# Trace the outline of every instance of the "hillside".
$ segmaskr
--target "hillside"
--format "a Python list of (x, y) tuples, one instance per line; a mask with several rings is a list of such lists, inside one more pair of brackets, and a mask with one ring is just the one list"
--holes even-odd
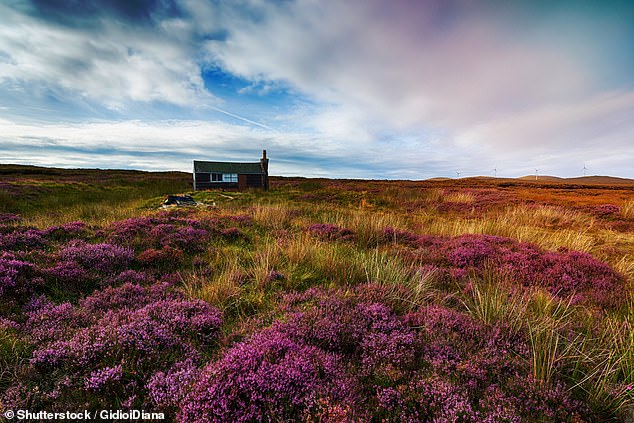
[[(0, 167), (3, 207), (0, 217), (0, 361), (0, 414), (10, 410), (143, 410), (167, 421), (192, 422), (227, 421), (444, 421), (459, 418), (463, 421), (631, 421), (634, 410), (633, 304), (634, 280), (634, 188), (627, 185), (588, 185), (574, 181), (539, 183), (522, 180), (483, 178), (424, 181), (374, 181), (272, 177), (270, 192), (191, 191), (189, 174)], [(197, 207), (161, 207), (163, 195), (189, 192), (198, 203)]]
[(579, 184), (598, 185), (634, 185), (634, 180), (630, 179), (608, 176), (590, 176), (570, 178), (566, 178), (544, 175), (540, 175), (536, 178), (534, 174), (521, 177), (517, 179), (521, 180), (543, 182), (555, 182)]

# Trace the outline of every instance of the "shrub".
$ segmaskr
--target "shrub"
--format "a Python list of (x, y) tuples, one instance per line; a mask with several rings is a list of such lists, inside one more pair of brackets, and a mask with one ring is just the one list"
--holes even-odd
[(326, 353), (317, 348), (296, 342), (282, 332), (271, 330), (254, 336), (247, 342), (236, 345), (217, 362), (204, 369), (195, 386), (181, 405), (179, 416), (182, 421), (192, 422), (229, 421), (243, 422), (250, 421), (262, 421), (274, 416), (282, 420), (305, 417), (316, 407), (318, 398), (324, 397), (333, 400), (338, 400), (345, 395), (345, 390), (332, 390), (333, 381), (340, 381), (345, 373), (344, 367), (336, 355)]
[(21, 221), (21, 217), (19, 215), (11, 213), (0, 213), (0, 224), (4, 224), (5, 225), (9, 224), (10, 225), (17, 223)]
[(49, 282), (54, 282), (60, 285), (65, 289), (71, 289), (74, 291), (81, 291), (85, 288), (92, 288), (96, 280), (94, 275), (92, 274), (82, 266), (75, 262), (69, 261), (61, 261), (50, 267), (42, 269), (42, 273)]
[(493, 268), (504, 274), (511, 281), (525, 287), (541, 287), (546, 289), (552, 294), (562, 298), (574, 297), (574, 304), (584, 304), (610, 308), (621, 307), (627, 300), (627, 294), (623, 277), (613, 270), (606, 264), (586, 253), (573, 251), (549, 252), (527, 243), (518, 242), (508, 238), (486, 235), (464, 235), (448, 239), (428, 236), (418, 236), (388, 228), (385, 232), (386, 237), (396, 242), (415, 247), (418, 259), (423, 263), (448, 267), (450, 274), (459, 279), (464, 278), (471, 272), (481, 275), (488, 268)]
[(115, 244), (127, 246), (135, 248), (141, 246), (148, 246), (151, 242), (150, 232), (154, 226), (161, 222), (156, 218), (150, 217), (136, 217), (113, 223), (109, 229), (109, 233), (107, 239)]
[(165, 246), (171, 246), (183, 250), (183, 251), (194, 252), (204, 251), (206, 247), (206, 244), (209, 240), (209, 232), (204, 229), (197, 229), (187, 226), (178, 229), (160, 239), (160, 243)]
[(308, 232), (317, 237), (321, 239), (330, 241), (341, 240), (350, 240), (354, 238), (354, 235), (352, 231), (346, 228), (343, 228), (333, 224), (327, 224), (324, 223), (320, 224), (313, 224), (308, 227)]
[(106, 243), (90, 244), (80, 240), (76, 240), (71, 242), (58, 253), (59, 259), (63, 261), (77, 264), (82, 268), (88, 271), (104, 274), (112, 274), (127, 268), (134, 258), (134, 254), (132, 250), (128, 248)]
[(600, 217), (615, 217), (621, 215), (621, 207), (611, 204), (604, 204), (595, 207), (591, 210), (594, 214)]
[(243, 238), (247, 238), (246, 237), (242, 231), (238, 228), (234, 227), (230, 227), (222, 230), (221, 233), (222, 237), (229, 240), (235, 240)]
[(179, 265), (183, 260), (183, 254), (181, 250), (166, 245), (159, 249), (149, 248), (138, 255), (137, 260), (143, 265), (147, 267), (164, 268), (172, 268)]
[(539, 385), (531, 376), (528, 347), (525, 340), (500, 326), (486, 326), (465, 315), (439, 306), (430, 306), (404, 316), (398, 316), (385, 304), (365, 301), (359, 296), (331, 291), (311, 290), (303, 295), (292, 294), (285, 302), (290, 314), (230, 349), (216, 361), (207, 365), (192, 383), (191, 391), (183, 397), (178, 414), (180, 421), (262, 421), (274, 416), (281, 421), (330, 420), (337, 421), (517, 421), (522, 420), (573, 421), (592, 415), (585, 407), (573, 399), (560, 380), (551, 385)]
[(32, 263), (17, 259), (12, 253), (4, 252), (0, 254), (0, 296), (5, 300), (16, 301), (20, 303), (26, 302), (33, 293), (35, 289), (42, 284), (42, 280), (36, 276), (36, 271), (35, 267)]
[(77, 307), (67, 303), (56, 306), (49, 303), (41, 304), (28, 313), (28, 320), (21, 326), (25, 336), (35, 346), (28, 368), (24, 370), (23, 387), (16, 386), (13, 391), (4, 397), (3, 404), (9, 408), (26, 407), (26, 395), (14, 395), (22, 389), (30, 390), (30, 405), (56, 410), (67, 408), (71, 404), (88, 404), (92, 408), (138, 406), (151, 403), (146, 384), (159, 372), (167, 372), (178, 362), (188, 360), (199, 361), (204, 351), (215, 346), (222, 320), (220, 311), (200, 300), (186, 300), (174, 293), (169, 293), (165, 284), (144, 288), (137, 285), (127, 284), (119, 288), (108, 288), (84, 299)]
[(45, 245), (44, 234), (41, 230), (34, 229), (17, 228), (9, 233), (0, 233), (0, 248), (7, 250), (30, 249), (39, 249)]
[(85, 223), (77, 221), (57, 226), (51, 226), (44, 230), (44, 233), (46, 237), (53, 240), (64, 241), (76, 238), (81, 235), (85, 234), (87, 230)]

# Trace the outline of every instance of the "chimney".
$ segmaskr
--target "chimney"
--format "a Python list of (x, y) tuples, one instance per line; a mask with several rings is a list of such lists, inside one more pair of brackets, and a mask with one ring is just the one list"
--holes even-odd
[(266, 156), (266, 151), (265, 148), (262, 152), (262, 157), (260, 160), (261, 168), (263, 173), (262, 178), (262, 185), (265, 191), (269, 189), (268, 170), (268, 166), (269, 160)]

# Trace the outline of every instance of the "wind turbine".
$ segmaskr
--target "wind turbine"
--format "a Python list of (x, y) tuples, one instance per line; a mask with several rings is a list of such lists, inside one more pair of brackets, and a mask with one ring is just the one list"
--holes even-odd
[(457, 177), (458, 178), (460, 178), (461, 171), (456, 171)]
[(585, 164), (584, 162), (583, 173), (584, 171), (584, 177), (586, 176), (586, 172), (588, 169)]
[(495, 168), (493, 169), (494, 173), (494, 177), (497, 177), (497, 168)]
[(537, 168), (535, 168), (535, 180), (538, 180), (538, 175), (539, 169)]

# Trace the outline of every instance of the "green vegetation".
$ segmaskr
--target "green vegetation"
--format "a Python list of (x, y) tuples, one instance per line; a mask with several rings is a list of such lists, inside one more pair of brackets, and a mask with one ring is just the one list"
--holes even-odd
[(154, 173), (135, 171), (67, 170), (11, 165), (0, 165), (0, 173), (3, 177), (0, 187), (0, 212), (17, 214), (27, 221), (37, 226), (46, 226), (79, 220), (90, 223), (112, 221), (134, 216), (148, 198), (191, 190), (190, 174), (175, 172)]

